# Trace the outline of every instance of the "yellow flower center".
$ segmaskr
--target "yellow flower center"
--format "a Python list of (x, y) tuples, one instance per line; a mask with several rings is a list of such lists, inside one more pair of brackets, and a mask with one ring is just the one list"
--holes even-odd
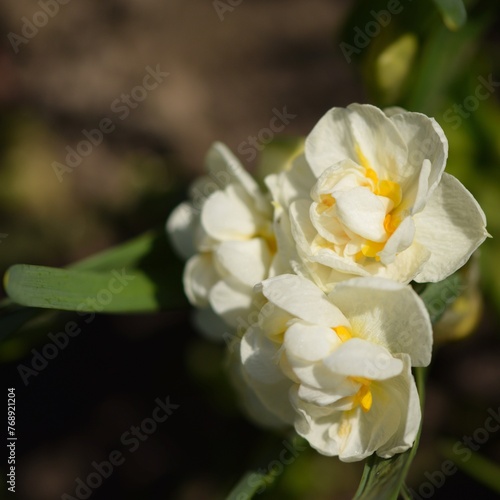
[[(391, 200), (393, 204), (392, 210), (401, 204), (402, 196), (402, 191), (401, 187), (398, 183), (388, 180), (384, 180), (380, 181), (375, 170), (372, 169), (370, 164), (366, 157), (362, 152), (358, 144), (355, 149), (361, 166), (365, 167), (365, 176), (370, 182), (369, 184), (374, 194), (379, 196), (383, 196)], [(365, 243), (362, 247), (360, 252), (355, 256), (356, 260), (366, 257), (375, 258), (378, 262), (380, 259), (377, 254), (384, 248), (386, 242), (375, 242), (365, 239)], [(391, 209), (391, 212), (387, 213), (384, 220), (384, 228), (389, 238), (395, 232), (401, 221), (399, 217), (395, 216)]]
[(372, 393), (370, 389), (371, 380), (360, 377), (350, 377), (350, 379), (361, 384), (360, 388), (354, 397), (354, 406), (360, 405), (364, 412), (368, 412), (371, 407), (373, 402), (373, 398)]
[[(363, 377), (347, 377), (354, 382), (362, 385), (354, 397), (353, 405), (356, 406), (360, 405), (364, 412), (368, 412), (372, 406), (373, 398), (370, 388), (371, 380)], [(350, 329), (344, 326), (337, 326), (339, 327), (332, 328), (343, 343), (353, 338), (352, 333)]]

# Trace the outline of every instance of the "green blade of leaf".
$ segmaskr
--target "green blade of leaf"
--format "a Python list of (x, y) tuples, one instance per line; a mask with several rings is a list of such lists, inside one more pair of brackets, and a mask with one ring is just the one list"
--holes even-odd
[[(57, 269), (40, 266), (16, 265), (9, 268), (4, 277), (4, 286), (9, 297), (15, 304), (28, 307), (113, 313), (131, 313), (155, 311), (182, 307), (186, 305), (186, 300), (181, 291), (181, 283), (182, 265), (173, 253), (163, 229), (153, 232), (149, 232), (119, 246), (105, 251), (75, 264), (68, 269)], [(9, 333), (23, 324), (22, 318), (30, 318), (38, 313), (34, 310), (9, 321)], [(116, 286), (122, 288), (118, 294), (109, 289), (110, 281), (115, 284), (121, 272), (124, 283)], [(131, 276), (128, 282), (126, 276)]]
[(442, 316), (446, 310), (457, 298), (462, 292), (465, 286), (458, 272), (443, 280), (436, 283), (429, 283), (425, 288), (420, 295), (429, 313), (432, 323), (435, 324)]
[(462, 27), (466, 23), (467, 17), (467, 13), (464, 5), (463, 0), (433, 0), (441, 14), (444, 23), (449, 30), (455, 31)]
[[(88, 312), (102, 312), (117, 313), (157, 311), (161, 309), (161, 303), (155, 283), (142, 271), (123, 268), (101, 273), (52, 268), (40, 266), (20, 265), (15, 265), (7, 270), (5, 277), (5, 289), (10, 298), (18, 304), (33, 307)], [(173, 291), (168, 298), (169, 307), (178, 307), (184, 304), (184, 300), (178, 291)]]

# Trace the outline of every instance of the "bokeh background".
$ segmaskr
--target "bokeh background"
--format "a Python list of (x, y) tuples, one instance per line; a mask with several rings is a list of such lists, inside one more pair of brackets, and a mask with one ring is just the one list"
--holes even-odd
[[(446, 459), (446, 442), (453, 443), (482, 426), (490, 408), (496, 411), (500, 405), (500, 349), (498, 323), (500, 300), (500, 266), (496, 263), (500, 244), (500, 83), (500, 43), (500, 6), (486, 0), (466, 2), (469, 18), (465, 26), (455, 32), (446, 26), (432, 1), (400, 0), (401, 11), (362, 47), (354, 45), (354, 36), (389, 2), (342, 0), (248, 0), (238, 1), (124, 0), (68, 2), (20, 0), (0, 3), (0, 272), (17, 262), (62, 267), (156, 227), (162, 227), (171, 209), (186, 196), (186, 185), (203, 171), (204, 154), (212, 142), (220, 139), (232, 148), (250, 171), (263, 167), (242, 154), (242, 144), (268, 125), (275, 109), (296, 115), (275, 139), (285, 144), (288, 137), (306, 135), (328, 108), (359, 102), (402, 106), (434, 116), (449, 137), (450, 155), (447, 170), (458, 177), (477, 198), (487, 214), (490, 239), (467, 271), (468, 289), (441, 327), (441, 336), (455, 339), (438, 346), (429, 375), (422, 442), (408, 480), (415, 492)], [(49, 500), (75, 494), (77, 477), (84, 480), (92, 470), (92, 462), (105, 460), (113, 450), (123, 450), (127, 460), (91, 494), (94, 499), (222, 499), (248, 467), (267, 467), (282, 449), (284, 436), (263, 432), (244, 419), (224, 374), (223, 346), (211, 344), (192, 329), (187, 308), (146, 315), (100, 315), (87, 328), (76, 314), (47, 315), (44, 322), (3, 339), (0, 345), (0, 373), (5, 386), (17, 387), (18, 430), (17, 497), (28, 500)], [(306, 450), (281, 472), (275, 486), (260, 498), (349, 499), (356, 489), (362, 471), (361, 464), (344, 464)], [(33, 351), (47, 343), (47, 335), (72, 319), (82, 324), (82, 332), (25, 386), (18, 372), (20, 363), (30, 367)], [(151, 415), (157, 396), (181, 405), (134, 453), (127, 454), (120, 440), (122, 434)], [(493, 492), (459, 470), (432, 492), (434, 498), (497, 498)], [(58, 176), (53, 162), (65, 163), (67, 153), (106, 117), (115, 126), (78, 166)], [(133, 100), (122, 120), (115, 104), (143, 82), (148, 66), (169, 74), (139, 102)], [(500, 464), (500, 433), (491, 434), (479, 453)], [(472, 99), (481, 78), (491, 83), (486, 99)], [(351, 58), (345, 55), (341, 42), (357, 47)], [(183, 266), (166, 251), (166, 266)], [(177, 273), (170, 276), (173, 286), (182, 287)], [(6, 454), (0, 465), (5, 472)]]

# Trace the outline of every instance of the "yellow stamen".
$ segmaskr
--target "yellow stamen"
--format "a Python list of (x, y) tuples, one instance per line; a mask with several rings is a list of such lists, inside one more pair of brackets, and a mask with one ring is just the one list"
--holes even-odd
[(356, 399), (358, 399), (363, 411), (368, 412), (372, 406), (373, 400), (372, 394), (368, 386), (364, 385), (363, 385), (356, 395)]
[(368, 240), (366, 240), (364, 245), (362, 246), (361, 250), (362, 254), (366, 257), (377, 258), (377, 254), (384, 248), (385, 244), (385, 242), (375, 242)]
[(379, 182), (374, 193), (375, 194), (389, 198), (393, 203), (395, 208), (401, 203), (402, 197), (402, 192), (401, 188), (399, 184), (395, 182), (387, 180), (384, 180)]
[(332, 329), (336, 332), (336, 333), (341, 341), (345, 342), (353, 337), (350, 330), (346, 327), (342, 326), (339, 326)]
[(399, 224), (398, 218), (390, 214), (390, 213), (385, 216), (384, 223), (384, 228), (389, 235), (391, 235), (397, 228)]
[(367, 379), (363, 377), (350, 377), (353, 381), (361, 384), (360, 388), (354, 397), (354, 405), (361, 405), (363, 411), (365, 412), (369, 411), (372, 405), (373, 401), (373, 397), (370, 388), (371, 380)]
[(336, 202), (335, 198), (330, 194), (321, 194), (320, 197), (320, 202), (317, 207), (316, 211), (320, 214), (332, 207)]

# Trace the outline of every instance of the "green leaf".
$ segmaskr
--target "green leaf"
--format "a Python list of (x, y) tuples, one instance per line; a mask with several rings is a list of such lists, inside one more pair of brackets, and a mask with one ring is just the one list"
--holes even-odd
[(444, 23), (449, 30), (455, 31), (462, 27), (466, 23), (467, 17), (467, 13), (464, 4), (462, 0), (434, 0), (435, 3), (441, 14)]
[(463, 283), (459, 273), (458, 272), (437, 283), (429, 283), (421, 293), (420, 296), (424, 303), (429, 313), (432, 323), (435, 324), (442, 316), (446, 310), (456, 299), (462, 292), (465, 286)]
[[(15, 265), (8, 269), (5, 278), (5, 289), (10, 298), (18, 304), (31, 307), (78, 311), (121, 313), (134, 312), (146, 312), (160, 310), (160, 304), (157, 297), (155, 284), (147, 275), (140, 271), (121, 268), (99, 273), (94, 272), (70, 270), (21, 264)], [(178, 301), (172, 295), (170, 303), (179, 307), (183, 301)]]
[(163, 230), (156, 233), (149, 233), (123, 245), (87, 259), (67, 269), (63, 269), (19, 264), (8, 269), (4, 277), (4, 285), (9, 298), (17, 304), (30, 307), (78, 311), (87, 311), (113, 313), (127, 313), (148, 312), (181, 307), (187, 304), (181, 292), (181, 281), (182, 266), (171, 250)]

